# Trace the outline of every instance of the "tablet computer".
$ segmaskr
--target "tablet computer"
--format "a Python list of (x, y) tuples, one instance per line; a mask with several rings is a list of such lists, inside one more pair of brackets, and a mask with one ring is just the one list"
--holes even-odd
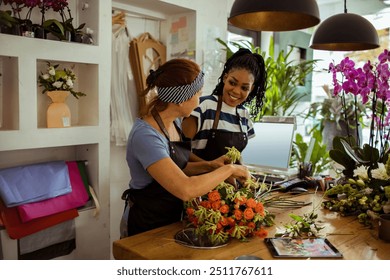
[(300, 239), (284, 238), (265, 238), (264, 240), (273, 257), (280, 258), (343, 258), (342, 254), (325, 238), (304, 238)]

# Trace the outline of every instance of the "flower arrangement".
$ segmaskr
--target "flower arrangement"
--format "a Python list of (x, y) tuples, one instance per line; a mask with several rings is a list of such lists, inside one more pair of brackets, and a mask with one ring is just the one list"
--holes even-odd
[(237, 190), (233, 185), (226, 183), (221, 183), (212, 191), (201, 197), (200, 201), (196, 200), (192, 200), (186, 203), (186, 212), (189, 227), (195, 227), (196, 234), (201, 235), (208, 235), (211, 242), (215, 244), (219, 244), (227, 242), (231, 238), (235, 238), (243, 241), (252, 236), (257, 236), (264, 239), (268, 233), (264, 226), (271, 226), (273, 223), (273, 216), (265, 209), (263, 204), (254, 194), (249, 188), (244, 187)]
[(291, 213), (289, 215), (293, 221), (289, 223), (284, 225), (285, 230), (281, 233), (276, 233), (275, 236), (283, 237), (288, 238), (309, 238), (318, 237), (321, 231), (324, 227), (319, 224), (318, 217), (316, 210), (321, 206), (321, 202), (314, 206), (311, 212), (305, 213), (302, 215), (298, 215)]
[(44, 88), (42, 94), (46, 93), (48, 91), (55, 91), (62, 90), (69, 91), (74, 97), (78, 99), (79, 97), (86, 96), (86, 94), (79, 92), (74, 91), (74, 83), (76, 79), (76, 76), (72, 70), (73, 69), (63, 68), (63, 70), (58, 70), (59, 64), (51, 65), (49, 61), (47, 64), (48, 66), (46, 74), (41, 72), (38, 79), (39, 86)]
[(390, 160), (386, 164), (378, 163), (378, 168), (368, 171), (368, 167), (361, 165), (354, 170), (354, 178), (348, 178), (345, 182), (341, 182), (324, 193), (329, 197), (329, 200), (324, 202), (323, 206), (328, 209), (339, 212), (343, 215), (357, 215), (360, 223), (371, 227), (373, 218), (374, 220), (378, 214), (385, 213), (390, 213), (390, 168)]
[[(257, 236), (264, 239), (268, 233), (263, 227), (273, 225), (273, 215), (266, 210), (261, 199), (261, 194), (264, 194), (263, 185), (258, 183), (251, 179), (246, 182), (246, 186), (242, 186), (238, 189), (234, 186), (225, 182), (220, 183), (216, 188), (200, 198), (193, 199), (185, 203), (188, 224), (186, 226), (195, 228), (195, 233), (199, 236), (208, 236), (212, 244), (222, 244), (226, 242), (231, 238), (235, 238), (242, 241), (246, 240), (248, 237)], [(228, 149), (226, 155), (233, 164), (240, 159), (241, 155), (239, 151), (234, 147)]]
[[(369, 126), (370, 132), (368, 143), (361, 145), (359, 134), (355, 137), (349, 134), (345, 137), (335, 137), (333, 141), (333, 150), (329, 151), (329, 156), (343, 167), (342, 173), (346, 177), (325, 193), (330, 199), (322, 204), (327, 208), (339, 212), (345, 215), (356, 214), (361, 222), (367, 225), (371, 224), (371, 217), (384, 212), (390, 212), (389, 206), (390, 192), (389, 188), (390, 184), (389, 140), (390, 132), (389, 116), (390, 96), (389, 82), (390, 72), (389, 66), (390, 56), (389, 50), (384, 50), (378, 57), (378, 62), (373, 64), (368, 60), (362, 67), (356, 68), (355, 62), (346, 57), (338, 64), (331, 63), (329, 69), (333, 76), (334, 92), (335, 97), (343, 99), (348, 94), (352, 96), (356, 102), (362, 102), (371, 118)], [(355, 118), (356, 126), (360, 125), (358, 118)]]

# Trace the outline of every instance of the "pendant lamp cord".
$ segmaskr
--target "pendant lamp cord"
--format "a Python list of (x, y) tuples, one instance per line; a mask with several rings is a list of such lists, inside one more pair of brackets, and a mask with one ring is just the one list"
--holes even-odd
[(347, 12), (346, 0), (344, 0), (344, 13), (348, 13)]

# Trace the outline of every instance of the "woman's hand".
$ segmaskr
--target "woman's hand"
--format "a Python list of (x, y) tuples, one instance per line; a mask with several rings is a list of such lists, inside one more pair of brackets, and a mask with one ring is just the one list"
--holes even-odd
[(219, 157), (218, 158), (211, 161), (209, 161), (209, 163), (212, 168), (210, 171), (214, 170), (222, 166), (230, 163), (230, 160), (228, 156), (224, 155), (223, 155)]
[(234, 169), (233, 172), (232, 176), (242, 183), (244, 185), (246, 181), (250, 179), (251, 177), (251, 175), (246, 165), (233, 164)]

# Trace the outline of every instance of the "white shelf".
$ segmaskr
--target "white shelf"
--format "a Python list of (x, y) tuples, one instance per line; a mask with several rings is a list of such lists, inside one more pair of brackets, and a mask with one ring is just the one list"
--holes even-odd
[[(69, 4), (77, 24), (85, 22), (93, 31), (94, 45), (32, 38), (5, 34), (0, 34), (0, 72), (2, 79), (0, 86), (1, 97), (0, 102), (1, 125), (0, 130), (0, 168), (4, 168), (55, 160), (87, 160), (89, 180), (97, 195), (101, 206), (100, 214), (95, 218), (92, 214), (94, 209), (82, 209), (76, 219), (76, 250), (67, 258), (80, 259), (109, 259), (111, 246), (109, 235), (109, 159), (110, 145), (109, 136), (110, 113), (109, 109), (110, 95), (111, 51), (111, 1), (99, 0), (89, 4), (88, 9), (81, 9), (85, 1), (77, 0), (70, 0)], [(76, 75), (75, 90), (83, 92), (88, 95), (77, 99), (70, 95), (66, 101), (71, 111), (71, 127), (63, 128), (46, 128), (46, 110), (50, 100), (42, 91), (37, 82), (40, 71), (45, 72), (47, 67), (46, 62), (53, 64), (60, 64), (60, 68), (72, 68)], [(0, 228), (0, 258), (13, 259), (17, 254), (17, 242), (6, 237), (5, 230)]]

